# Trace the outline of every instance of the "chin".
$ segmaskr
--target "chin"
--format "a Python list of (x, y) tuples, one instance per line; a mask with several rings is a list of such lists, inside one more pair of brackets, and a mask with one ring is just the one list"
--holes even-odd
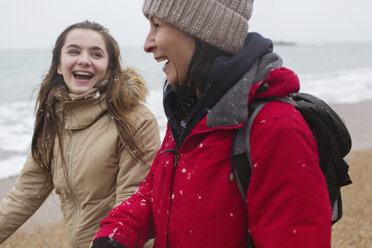
[(175, 84), (171, 81), (167, 79), (167, 83), (172, 86)]
[(83, 94), (89, 91), (91, 89), (76, 89), (70, 92), (74, 93), (72, 94), (77, 94), (78, 95)]
[(172, 86), (179, 84), (178, 83), (178, 81), (173, 79), (168, 79), (167, 77), (167, 82)]

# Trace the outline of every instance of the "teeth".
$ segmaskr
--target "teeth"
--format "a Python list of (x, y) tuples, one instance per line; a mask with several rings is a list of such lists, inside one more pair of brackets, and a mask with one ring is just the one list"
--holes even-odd
[(92, 76), (92, 74), (87, 72), (73, 72), (77, 75), (86, 76)]
[(162, 58), (155, 59), (158, 61), (156, 62), (161, 62), (167, 60), (167, 58), (166, 57), (162, 57)]

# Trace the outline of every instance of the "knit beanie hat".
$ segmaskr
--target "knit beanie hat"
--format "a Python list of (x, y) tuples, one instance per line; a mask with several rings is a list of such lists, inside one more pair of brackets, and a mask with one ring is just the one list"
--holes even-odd
[(156, 17), (163, 20), (168, 23), (201, 40), (226, 52), (234, 54), (238, 52), (243, 47), (245, 38), (248, 30), (248, 21), (251, 17), (254, 0), (145, 0), (143, 6), (143, 12), (146, 17)]

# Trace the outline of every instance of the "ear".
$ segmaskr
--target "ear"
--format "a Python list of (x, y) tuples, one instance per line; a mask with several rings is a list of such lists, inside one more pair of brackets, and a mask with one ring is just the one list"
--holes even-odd
[(60, 63), (57, 68), (57, 72), (58, 74), (63, 75), (63, 73)]

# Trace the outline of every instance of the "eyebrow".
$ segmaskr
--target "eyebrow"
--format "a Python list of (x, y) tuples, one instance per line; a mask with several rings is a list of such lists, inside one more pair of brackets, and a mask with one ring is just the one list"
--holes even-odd
[[(105, 53), (103, 49), (101, 47), (95, 46), (94, 47), (90, 47), (89, 50), (99, 50), (103, 52), (104, 53)], [(71, 44), (67, 46), (66, 49), (71, 48), (78, 48), (80, 49), (81, 47), (75, 44)]]

